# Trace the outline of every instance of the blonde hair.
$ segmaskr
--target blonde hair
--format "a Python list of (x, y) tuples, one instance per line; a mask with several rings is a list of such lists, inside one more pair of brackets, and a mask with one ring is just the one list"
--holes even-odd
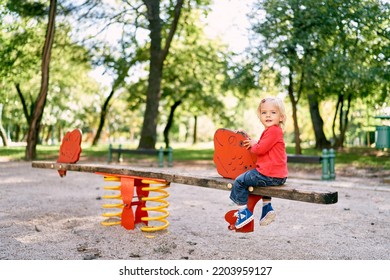
[(285, 107), (283, 102), (280, 98), (276, 97), (267, 97), (263, 99), (260, 102), (258, 106), (257, 113), (257, 114), (260, 119), (261, 109), (261, 104), (268, 102), (270, 102), (277, 107), (283, 117), (283, 118), (280, 123), (281, 127), (283, 128), (285, 124), (286, 120), (286, 114)]

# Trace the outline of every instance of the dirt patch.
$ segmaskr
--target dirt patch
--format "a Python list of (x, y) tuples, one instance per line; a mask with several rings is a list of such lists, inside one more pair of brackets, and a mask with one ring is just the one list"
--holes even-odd
[[(376, 176), (372, 176), (373, 170), (350, 169), (344, 172), (353, 176), (347, 177), (338, 173), (335, 181), (322, 181), (318, 173), (291, 169), (288, 184), (301, 184), (318, 189), (336, 191), (340, 194), (338, 203), (330, 205), (320, 205), (273, 198), (273, 205), (277, 214), (277, 221), (266, 227), (260, 227), (256, 221), (254, 232), (245, 234), (229, 231), (223, 215), (232, 208), (228, 191), (203, 188), (178, 184), (172, 184), (169, 190), (169, 227), (165, 230), (153, 233), (144, 233), (139, 228), (129, 231), (120, 226), (105, 227), (101, 225), (104, 199), (102, 199), (104, 182), (101, 176), (87, 173), (69, 172), (65, 178), (59, 178), (57, 171), (32, 168), (29, 162), (0, 162), (0, 230), (1, 240), (0, 259), (42, 260), (83, 259), (143, 259), (169, 260), (190, 259), (206, 260), (243, 259), (269, 259), (273, 260), (306, 259), (368, 259), (379, 260), (388, 259), (390, 216), (390, 184), (383, 182), (388, 173), (375, 172)], [(174, 168), (190, 168), (199, 172), (215, 171), (212, 163), (194, 162), (189, 165), (177, 163)], [(260, 214), (261, 207), (256, 207), (255, 214), (257, 220)]]

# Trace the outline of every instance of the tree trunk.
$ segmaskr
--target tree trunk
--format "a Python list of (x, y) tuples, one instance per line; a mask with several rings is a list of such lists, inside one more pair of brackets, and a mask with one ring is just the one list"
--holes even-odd
[(2, 140), (3, 146), (8, 146), (8, 142), (6, 133), (4, 128), (2, 124), (2, 116), (3, 108), (3, 104), (0, 103), (0, 137)]
[(328, 148), (330, 147), (330, 143), (326, 138), (325, 134), (323, 130), (323, 125), (324, 123), (322, 118), (320, 114), (319, 107), (318, 99), (316, 94), (308, 94), (309, 107), (312, 123), (315, 136), (316, 143), (315, 148), (318, 149)]
[(102, 107), (102, 110), (100, 116), (100, 120), (97, 132), (93, 140), (92, 145), (92, 146), (96, 146), (99, 140), (105, 123), (106, 117), (108, 113), (109, 103), (112, 98), (114, 95), (114, 89), (112, 89), (109, 95), (106, 99)]
[(2, 140), (3, 146), (6, 146), (4, 147), (8, 146), (8, 142), (7, 137), (5, 130), (1, 124), (0, 127), (0, 137)]
[(197, 129), (198, 119), (196, 114), (194, 117), (194, 121), (193, 136), (193, 144), (196, 144), (197, 142)]
[(341, 104), (343, 99), (343, 97), (340, 93), (338, 96), (337, 104), (336, 102), (336, 108), (333, 119), (332, 126), (332, 131), (333, 137), (335, 141), (335, 147), (337, 147), (338, 139), (336, 132), (336, 122), (338, 113), (340, 109)]
[(139, 147), (140, 148), (154, 149), (157, 137), (156, 133), (159, 102), (161, 94), (161, 85), (163, 64), (161, 46), (161, 30), (162, 28), (160, 16), (160, 0), (144, 0), (145, 5), (146, 3), (149, 22), (150, 36), (151, 41), (150, 50), (150, 66), (148, 81), (146, 105)]
[(182, 102), (180, 99), (179, 101), (175, 101), (173, 105), (171, 106), (170, 111), (170, 112), (166, 126), (164, 129), (164, 140), (166, 149), (170, 148), (169, 133), (174, 121), (174, 115), (175, 111), (177, 108)]
[[(338, 97), (338, 101), (337, 101), (335, 114), (333, 120), (332, 129), (333, 135), (335, 139), (335, 148), (343, 148), (345, 139), (345, 133), (346, 133), (349, 122), (349, 113), (351, 104), (352, 96), (351, 94), (348, 94), (347, 103), (347, 108), (344, 113), (344, 106), (345, 98), (344, 94), (340, 93)], [(337, 136), (336, 129), (336, 125), (337, 117), (338, 115), (339, 127), (339, 133)]]
[(14, 85), (18, 94), (19, 98), (21, 101), (23, 109), (23, 112), (27, 121), (28, 125), (30, 122), (30, 117), (31, 115), (27, 107), (26, 101), (22, 92), (20, 88), (20, 84), (18, 83)]
[(42, 70), (41, 84), (41, 88), (39, 94), (35, 103), (34, 110), (31, 116), (31, 120), (29, 124), (29, 128), (27, 140), (26, 155), (25, 153), (26, 160), (32, 160), (36, 158), (36, 146), (38, 142), (41, 121), (46, 101), (48, 91), (49, 79), (49, 67), (51, 55), (51, 51), (53, 43), (55, 30), (55, 18), (56, 14), (57, 0), (50, 0), (50, 4), (48, 22), (45, 43), (43, 48), (42, 61), (41, 72)]
[[(344, 110), (340, 110), (340, 117), (339, 115), (340, 123), (340, 134), (338, 140), (337, 147), (343, 148), (344, 147), (345, 135), (348, 127), (349, 121), (349, 113), (351, 104), (352, 96), (351, 94), (348, 94), (347, 103), (347, 107), (345, 111)], [(344, 108), (344, 104), (343, 103), (342, 108)]]
[(44, 143), (49, 143), (50, 137), (51, 139), (51, 135), (52, 129), (51, 131), (51, 126), (47, 126), (43, 129), (47, 131), (44, 132), (46, 135), (44, 139)]
[(295, 148), (295, 154), (302, 154), (301, 147), (300, 132), (298, 123), (297, 112), (297, 107), (298, 99), (296, 99), (294, 95), (293, 84), (293, 78), (291, 69), (290, 68), (289, 79), (288, 93), (292, 106), (292, 114), (294, 126), (294, 130)]
[(21, 126), (18, 124), (16, 124), (14, 129), (14, 140), (15, 142), (19, 142), (21, 137), (20, 138), (21, 133), (23, 137), (24, 130), (22, 130)]
[(138, 148), (155, 149), (155, 146), (157, 138), (157, 124), (159, 112), (158, 111), (159, 103), (161, 95), (161, 86), (163, 67), (163, 63), (168, 54), (171, 43), (175, 32), (177, 28), (178, 21), (180, 17), (180, 13), (183, 5), (183, 0), (178, 0), (175, 7), (174, 18), (171, 27), (164, 49), (161, 48), (161, 43), (162, 25), (160, 15), (160, 0), (145, 0), (143, 1), (147, 8), (147, 14), (149, 22), (150, 37), (151, 41), (150, 50), (150, 68), (149, 72), (146, 105), (141, 133), (141, 136)]

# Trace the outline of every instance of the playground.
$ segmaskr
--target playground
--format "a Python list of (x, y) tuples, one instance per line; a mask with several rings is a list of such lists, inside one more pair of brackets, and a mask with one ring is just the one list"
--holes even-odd
[[(390, 197), (390, 183), (386, 180), (390, 175), (388, 170), (348, 169), (336, 170), (337, 179), (328, 181), (321, 180), (319, 174), (307, 173), (301, 169), (291, 169), (288, 182), (338, 192), (338, 203), (324, 205), (274, 198), (273, 204), (277, 214), (276, 221), (269, 226), (260, 227), (257, 220), (260, 213), (255, 212), (256, 220), (254, 232), (240, 233), (229, 230), (223, 214), (232, 207), (228, 191), (173, 183), (169, 189), (169, 227), (165, 230), (149, 233), (139, 229), (127, 230), (120, 225), (107, 227), (100, 224), (103, 219), (102, 212), (103, 178), (94, 174), (68, 171), (66, 177), (60, 178), (56, 170), (32, 168), (30, 162), (0, 162), (1, 187), (0, 192), (0, 229), (1, 241), (0, 260), (77, 260), (89, 259), (108, 260), (112, 259), (141, 260), (207, 260), (261, 259), (282, 260), (383, 260), (389, 259)], [(173, 170), (190, 170), (192, 174), (209, 175), (216, 172), (212, 162), (186, 165), (175, 164)]]
[[(237, 1), (88, 1), (28, 1), (0, 0), (0, 42), (0, 218), (0, 260), (361, 260), (389, 260), (390, 244), (390, 130), (388, 29), (390, 16), (389, 1), (276, 1), (265, 0)], [(365, 268), (352, 271), (362, 277), (372, 277), (378, 270)], [(29, 269), (18, 264), (15, 275), (20, 271), (32, 278)], [(314, 272), (336, 275), (332, 266)], [(232, 181), (247, 171), (245, 177), (242, 184)], [(264, 203), (271, 197), (273, 206)]]

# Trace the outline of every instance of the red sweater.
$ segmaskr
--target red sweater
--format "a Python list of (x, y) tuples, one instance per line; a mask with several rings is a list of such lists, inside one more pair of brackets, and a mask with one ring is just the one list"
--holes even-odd
[(260, 173), (268, 177), (285, 178), (288, 176), (287, 161), (287, 157), (285, 145), (283, 137), (283, 133), (282, 129), (278, 126), (274, 125), (266, 129), (262, 134), (257, 144), (253, 145), (250, 150), (253, 153), (257, 155), (256, 168)]

